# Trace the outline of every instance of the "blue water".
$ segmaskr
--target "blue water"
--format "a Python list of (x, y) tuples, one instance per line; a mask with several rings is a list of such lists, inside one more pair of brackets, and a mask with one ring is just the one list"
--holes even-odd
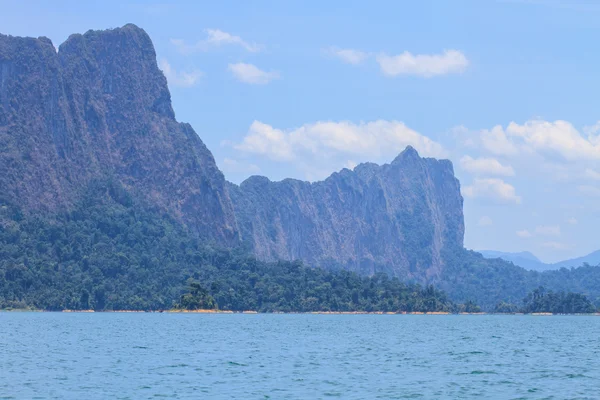
[(348, 399), (394, 399), (413, 398), (436, 399), (476, 398), (509, 399), (591, 399), (600, 398), (600, 317), (466, 316), (354, 315), (283, 315), (123, 314), (0, 313), (0, 398), (35, 399), (151, 399), (158, 398), (199, 399), (321, 399), (333, 397)]

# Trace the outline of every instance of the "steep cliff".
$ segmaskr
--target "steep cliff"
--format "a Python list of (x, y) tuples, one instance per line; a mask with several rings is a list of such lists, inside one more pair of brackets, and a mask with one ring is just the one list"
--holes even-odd
[(3, 172), (0, 176), (0, 200), (20, 205), (26, 211), (54, 212), (70, 207), (92, 181), (100, 179), (115, 179), (127, 189), (147, 199), (149, 203), (171, 214), (201, 236), (226, 244), (238, 243), (238, 232), (224, 177), (218, 169), (210, 152), (189, 125), (178, 123), (175, 118), (165, 77), (157, 66), (155, 51), (149, 36), (141, 29), (131, 24), (117, 29), (73, 35), (57, 50), (47, 38), (23, 38), (0, 35), (0, 162)]
[(281, 182), (270, 182), (267, 178), (253, 177), (238, 186), (226, 182), (209, 151), (190, 126), (176, 122), (165, 77), (158, 67), (152, 42), (143, 30), (131, 24), (121, 28), (73, 35), (57, 50), (47, 38), (22, 38), (0, 35), (0, 202), (18, 206), (25, 212), (50, 214), (69, 209), (98, 181), (114, 182), (152, 207), (169, 214), (199, 236), (225, 246), (235, 246), (244, 241), (261, 260), (303, 259), (310, 265), (347, 268), (364, 274), (385, 271), (401, 277), (427, 281), (437, 280), (443, 268), (445, 250), (462, 249), (463, 232), (462, 199), (450, 161), (421, 158), (410, 146), (391, 163), (385, 165), (361, 164), (352, 171), (345, 169), (322, 182), (311, 183), (288, 179)]
[(239, 186), (231, 185), (230, 191), (242, 237), (259, 257), (267, 260), (300, 258), (311, 264), (326, 266), (336, 264), (357, 272), (369, 274), (380, 271), (389, 272), (400, 277), (428, 281), (438, 279), (444, 265), (443, 250), (462, 250), (463, 244), (464, 226), (459, 182), (454, 176), (450, 161), (421, 158), (412, 147), (408, 147), (392, 163), (379, 166), (375, 164), (361, 164), (352, 171), (345, 169), (321, 182), (311, 183), (289, 179), (279, 182), (272, 182), (263, 177), (250, 177)]

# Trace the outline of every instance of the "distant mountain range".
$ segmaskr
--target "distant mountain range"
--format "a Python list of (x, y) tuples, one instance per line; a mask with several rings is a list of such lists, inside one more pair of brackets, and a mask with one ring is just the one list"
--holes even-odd
[(504, 260), (509, 261), (516, 265), (529, 270), (541, 271), (552, 270), (563, 268), (579, 267), (586, 263), (590, 265), (595, 266), (600, 264), (600, 250), (596, 251), (584, 256), (566, 260), (555, 263), (545, 263), (540, 260), (533, 254), (527, 251), (514, 253), (489, 250), (483, 250), (478, 252), (488, 259), (500, 258)]

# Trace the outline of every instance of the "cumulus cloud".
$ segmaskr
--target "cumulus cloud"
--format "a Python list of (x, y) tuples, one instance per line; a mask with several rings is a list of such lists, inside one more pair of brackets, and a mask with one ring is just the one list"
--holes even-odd
[(576, 218), (572, 217), (568, 219), (567, 218), (567, 223), (572, 224), (570, 225), (574, 225), (578, 224), (578, 220)]
[(264, 155), (276, 160), (291, 160), (299, 158), (321, 157), (325, 155), (342, 155), (347, 162), (349, 156), (362, 156), (372, 160), (398, 155), (408, 144), (414, 147), (423, 155), (427, 156), (440, 157), (446, 155), (441, 145), (411, 129), (401, 122), (393, 121), (377, 120), (372, 122), (362, 123), (321, 121), (286, 131), (278, 129), (258, 121), (254, 121), (243, 141), (235, 146), (238, 150)]
[(493, 220), (488, 216), (482, 216), (478, 221), (478, 226), (484, 227), (493, 225)]
[(319, 121), (291, 129), (279, 129), (259, 121), (254, 121), (243, 139), (237, 143), (222, 143), (244, 153), (258, 155), (276, 161), (289, 163), (307, 179), (326, 176), (332, 172), (344, 168), (353, 168), (360, 162), (389, 162), (408, 146), (412, 146), (423, 156), (442, 158), (448, 155), (440, 144), (411, 129), (401, 122), (396, 121), (376, 120), (376, 121), (356, 123), (345, 121)]
[(492, 154), (504, 156), (512, 156), (518, 153), (517, 146), (510, 141), (501, 126), (497, 125), (490, 130), (482, 130), (479, 139), (483, 148)]
[(269, 125), (258, 121), (254, 121), (251, 126), (248, 133), (240, 144), (234, 145), (235, 148), (244, 152), (252, 153), (268, 157), (277, 161), (292, 161), (295, 157), (295, 153), (292, 144), (288, 135), (282, 131), (274, 128)]
[(524, 238), (528, 238), (532, 237), (532, 235), (529, 231), (525, 229), (526, 230), (522, 230), (516, 231), (516, 235), (519, 237)]
[(469, 64), (468, 60), (462, 52), (455, 50), (447, 50), (440, 54), (419, 54), (415, 55), (407, 51), (401, 54), (393, 56), (385, 54), (380, 54), (376, 58), (381, 70), (385, 75), (393, 77), (399, 75), (414, 75), (421, 76), (426, 78), (454, 73), (461, 73), (465, 71)]
[(479, 158), (475, 159), (467, 155), (460, 159), (460, 164), (462, 169), (472, 174), (479, 175), (488, 175), (511, 176), (515, 175), (513, 168), (509, 165), (503, 165), (497, 160), (493, 158)]
[(342, 49), (335, 47), (331, 47), (323, 51), (329, 55), (335, 57), (341, 60), (346, 63), (356, 65), (362, 63), (368, 56), (368, 54), (362, 51), (353, 49)]
[(179, 52), (186, 55), (201, 51), (207, 51), (213, 48), (225, 45), (237, 45), (249, 52), (257, 52), (261, 50), (262, 46), (255, 43), (251, 43), (244, 40), (240, 37), (217, 29), (205, 29), (206, 38), (203, 39), (193, 44), (187, 44), (183, 39), (171, 39), (171, 43), (177, 48)]
[(560, 236), (561, 232), (560, 226), (554, 226), (547, 225), (543, 226), (537, 226), (535, 230), (536, 233), (540, 235), (547, 236)]
[(547, 156), (556, 157), (571, 161), (583, 159), (597, 160), (600, 159), (600, 144), (582, 136), (572, 124), (566, 121), (558, 120), (554, 122), (550, 122), (541, 120), (532, 120), (520, 125), (512, 121), (506, 129), (506, 133), (515, 140), (534, 150)]
[(161, 59), (159, 63), (159, 67), (163, 72), (169, 84), (174, 86), (183, 87), (191, 87), (197, 84), (203, 74), (200, 70), (184, 71), (176, 71), (169, 63), (166, 59)]
[(599, 140), (600, 142), (600, 120), (593, 125), (591, 126), (584, 126), (583, 129), (584, 133), (588, 136), (588, 140), (592, 142), (598, 143)]
[[(560, 120), (552, 122), (536, 119), (520, 124), (511, 121), (505, 128), (500, 125), (478, 131), (469, 131), (463, 128), (460, 133), (463, 144), (467, 144), (472, 148), (478, 148), (488, 153), (509, 158), (517, 156), (527, 157), (531, 155), (537, 155), (550, 162), (566, 162), (570, 163), (586, 161), (597, 162), (600, 158), (600, 140), (598, 136), (592, 135), (586, 136), (580, 132), (569, 122)], [(591, 170), (586, 173), (589, 177), (598, 176)], [(592, 128), (583, 128), (589, 132)]]
[(242, 63), (237, 63), (235, 64), (229, 64), (228, 68), (237, 79), (242, 82), (250, 84), (266, 84), (275, 79), (277, 79), (280, 77), (278, 72), (274, 71), (264, 71), (252, 64)]
[(521, 204), (521, 197), (517, 195), (514, 187), (500, 179), (492, 178), (476, 178), (471, 185), (463, 187), (462, 192), (465, 197), (476, 198), (482, 198), (503, 203), (510, 203)]

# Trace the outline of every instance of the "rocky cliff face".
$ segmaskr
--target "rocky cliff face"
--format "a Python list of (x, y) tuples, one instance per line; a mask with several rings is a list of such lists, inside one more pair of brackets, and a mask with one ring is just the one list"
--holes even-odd
[(438, 278), (444, 265), (443, 252), (463, 248), (464, 225), (459, 181), (454, 177), (452, 164), (448, 161), (423, 158), (410, 146), (390, 164), (380, 166), (373, 164), (361, 164), (352, 171), (345, 169), (321, 182), (311, 183), (288, 179), (280, 182), (271, 182), (265, 177), (251, 177), (239, 186), (231, 185), (230, 190), (242, 237), (254, 250), (258, 257), (269, 260), (302, 258), (311, 264), (326, 266), (333, 263), (358, 272), (369, 274), (380, 271), (389, 272), (400, 277), (428, 281)]
[(462, 197), (450, 162), (420, 158), (414, 149), (409, 148), (388, 165), (362, 164), (352, 171), (342, 170), (322, 182), (312, 183), (290, 180), (271, 182), (267, 178), (253, 177), (238, 186), (226, 183), (211, 154), (190, 126), (175, 121), (165, 77), (157, 67), (155, 51), (148, 35), (133, 24), (116, 29), (72, 35), (57, 51), (48, 38), (20, 38), (0, 35), (0, 201), (20, 205), (25, 211), (52, 213), (68, 208), (77, 201), (89, 185), (99, 179), (111, 179), (182, 222), (201, 237), (229, 246), (245, 241), (261, 259), (302, 259), (312, 265), (341, 266), (363, 273), (387, 271), (397, 276), (425, 281), (437, 279), (444, 265), (444, 250), (463, 249)]
[(137, 193), (183, 222), (200, 235), (227, 244), (238, 243), (238, 232), (224, 177), (218, 169), (210, 152), (188, 124), (180, 124), (175, 119), (166, 80), (157, 65), (155, 51), (149, 36), (141, 29), (133, 25), (127, 25), (122, 28), (104, 31), (90, 31), (82, 35), (72, 35), (57, 51), (48, 38), (23, 38), (0, 35), (0, 162), (3, 172), (0, 177), (1, 199), (22, 205), (24, 209), (51, 212), (70, 206), (93, 179), (103, 178), (116, 179), (128, 189)]

